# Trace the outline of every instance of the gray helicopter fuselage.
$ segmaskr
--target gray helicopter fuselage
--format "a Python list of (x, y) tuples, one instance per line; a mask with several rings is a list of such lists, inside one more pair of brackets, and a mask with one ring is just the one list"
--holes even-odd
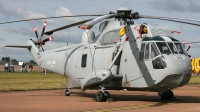
[[(104, 82), (106, 89), (113, 89), (117, 90), (124, 89), (131, 90), (154, 91), (163, 91), (168, 89), (172, 89), (187, 84), (191, 77), (191, 68), (190, 59), (183, 51), (181, 43), (174, 38), (169, 27), (158, 25), (153, 25), (143, 24), (135, 25), (131, 22), (121, 21), (104, 21), (100, 26), (100, 34), (90, 41), (90, 35), (83, 37), (84, 41), (80, 44), (65, 47), (51, 50), (43, 52), (40, 52), (31, 40), (27, 43), (33, 47), (29, 49), (34, 58), (40, 67), (65, 76), (68, 80), (68, 88), (79, 88), (90, 89), (98, 87), (102, 82), (95, 83), (95, 75), (97, 79), (97, 77), (102, 77), (98, 73), (100, 74), (105, 69), (111, 73), (107, 72), (109, 81), (108, 79), (105, 83)], [(141, 27), (142, 25), (147, 27), (147, 33), (143, 34), (141, 32)], [(168, 53), (161, 51), (162, 50), (168, 50)], [(90, 79), (90, 75), (94, 77)], [(121, 30), (123, 27), (125, 31)], [(91, 30), (87, 30), (88, 32)]]

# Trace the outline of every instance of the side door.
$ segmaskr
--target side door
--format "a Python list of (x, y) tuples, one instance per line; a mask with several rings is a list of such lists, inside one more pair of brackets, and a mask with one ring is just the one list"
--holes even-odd
[(87, 75), (92, 72), (92, 65), (93, 67), (92, 61), (94, 49), (79, 49), (77, 58), (76, 59), (76, 78), (79, 79), (84, 79), (86, 75)]

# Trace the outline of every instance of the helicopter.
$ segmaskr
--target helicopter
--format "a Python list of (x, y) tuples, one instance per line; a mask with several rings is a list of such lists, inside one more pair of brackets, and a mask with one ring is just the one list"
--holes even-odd
[[(36, 41), (32, 39), (28, 40), (27, 45), (8, 45), (4, 47), (27, 48), (39, 66), (50, 71), (57, 73), (66, 77), (67, 83), (67, 88), (65, 92), (65, 96), (70, 96), (72, 88), (80, 89), (84, 91), (90, 89), (95, 89), (99, 90), (95, 96), (95, 100), (98, 102), (106, 102), (111, 96), (108, 90), (123, 90), (125, 89), (129, 91), (146, 91), (157, 92), (162, 100), (172, 100), (176, 98), (172, 90), (176, 88), (181, 87), (187, 84), (191, 77), (192, 71), (190, 58), (183, 48), (183, 43), (174, 38), (172, 30), (167, 26), (155, 24), (141, 23), (143, 24), (134, 24), (135, 20), (144, 18), (162, 20), (200, 26), (199, 24), (185, 21), (195, 21), (195, 20), (180, 18), (158, 17), (142, 15), (137, 12), (132, 12), (132, 10), (126, 7), (121, 7), (115, 12), (109, 12), (109, 14), (95, 15), (85, 15), (63, 16), (66, 17), (93, 16), (98, 16), (94, 18), (85, 20), (48, 31), (45, 32), (46, 24), (45, 22), (43, 28), (40, 39), (38, 36), (36, 27), (34, 29), (37, 39)], [(45, 51), (42, 46), (47, 42), (53, 39), (52, 34), (58, 31), (73, 27), (75, 26), (84, 30), (82, 36), (82, 42), (78, 44), (63, 47)], [(95, 35), (91, 28), (98, 23), (100, 23), (99, 27), (100, 35)], [(15, 22), (30, 21), (28, 20), (21, 20), (19, 21), (5, 22), (0, 24), (14, 23)], [(42, 40), (43, 34), (50, 36), (49, 38)], [(48, 19), (50, 18), (39, 18), (30, 20)], [(39, 49), (42, 48), (42, 51)]]

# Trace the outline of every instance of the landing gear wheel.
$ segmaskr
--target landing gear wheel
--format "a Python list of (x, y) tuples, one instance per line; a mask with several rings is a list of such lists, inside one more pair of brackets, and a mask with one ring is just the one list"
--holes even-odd
[(105, 102), (106, 101), (106, 97), (104, 93), (101, 91), (99, 91), (96, 95), (96, 101), (99, 102)]
[(71, 94), (70, 90), (65, 90), (65, 96), (70, 96), (70, 92)]
[(168, 92), (163, 92), (165, 93), (161, 94), (161, 99), (163, 100), (167, 100), (168, 98)]
[(106, 97), (106, 98), (110, 98), (110, 95), (108, 91), (103, 92), (105, 93)]
[(175, 98), (173, 93), (170, 89), (169, 91), (165, 91), (162, 95), (161, 93), (161, 99), (164, 100), (175, 100), (177, 98)]

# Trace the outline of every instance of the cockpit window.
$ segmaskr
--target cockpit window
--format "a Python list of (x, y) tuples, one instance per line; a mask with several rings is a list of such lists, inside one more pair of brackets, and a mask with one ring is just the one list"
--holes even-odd
[(160, 54), (154, 42), (152, 42), (151, 45), (151, 59), (152, 59)]
[(181, 54), (185, 54), (180, 43), (175, 43), (175, 45), (177, 49), (177, 51)]
[(173, 54), (178, 54), (177, 50), (175, 46), (172, 42), (168, 42), (168, 44)]
[(156, 42), (156, 44), (158, 47), (162, 55), (163, 54), (171, 54), (171, 52), (169, 48), (166, 43), (167, 42)]
[(146, 43), (144, 55), (144, 59), (149, 59), (149, 43)]
[(140, 58), (141, 60), (144, 59), (144, 52), (145, 44), (144, 42), (141, 46), (140, 54)]

